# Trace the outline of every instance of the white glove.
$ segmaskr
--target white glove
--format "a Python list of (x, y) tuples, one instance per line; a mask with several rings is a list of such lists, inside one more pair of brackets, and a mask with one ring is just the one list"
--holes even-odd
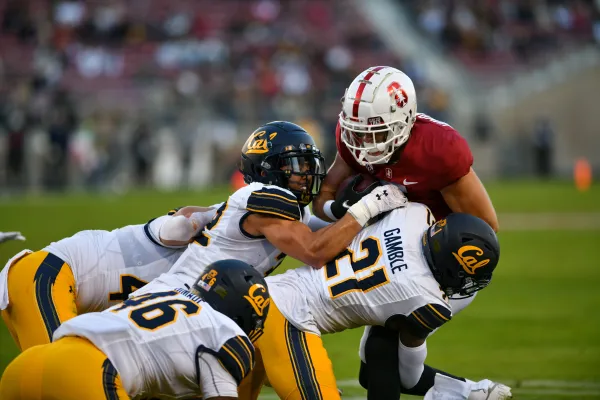
[(11, 240), (17, 240), (24, 241), (27, 239), (19, 232), (0, 232), (0, 243)]
[(352, 215), (361, 226), (365, 226), (370, 219), (388, 211), (405, 206), (408, 202), (406, 197), (399, 187), (395, 185), (388, 184), (377, 187), (371, 192), (362, 198), (355, 204), (348, 209), (348, 213)]

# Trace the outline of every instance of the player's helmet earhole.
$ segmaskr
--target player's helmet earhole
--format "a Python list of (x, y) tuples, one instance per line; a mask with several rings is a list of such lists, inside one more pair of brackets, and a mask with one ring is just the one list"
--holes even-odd
[(472, 240), (469, 238), (464, 237), (462, 238), (461, 239), (461, 243), (464, 244)]

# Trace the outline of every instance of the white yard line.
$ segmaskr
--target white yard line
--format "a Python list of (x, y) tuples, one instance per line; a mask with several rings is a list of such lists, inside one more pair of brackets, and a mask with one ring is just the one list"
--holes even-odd
[(499, 213), (498, 218), (501, 231), (518, 231), (563, 230), (600, 230), (600, 212), (594, 212), (584, 213), (571, 212), (567, 213)]
[[(537, 380), (525, 380), (521, 381), (499, 380), (512, 387), (513, 394), (527, 396), (555, 396), (579, 398), (588, 397), (600, 398), (600, 382), (584, 381)], [(340, 389), (349, 388), (356, 388), (361, 386), (357, 380), (341, 380), (337, 382)], [(364, 400), (367, 398), (360, 396), (342, 396), (342, 400)], [(266, 400), (277, 399), (278, 397), (274, 394), (263, 394), (258, 398)]]
[(596, 391), (584, 390), (584, 391), (561, 389), (525, 389), (517, 388), (512, 390), (513, 395), (526, 396), (524, 395), (549, 396), (571, 397), (578, 398), (587, 397), (600, 398), (600, 391)]
[(548, 380), (526, 380), (520, 382), (517, 386), (524, 388), (529, 388), (533, 387), (540, 388), (566, 388), (587, 389), (591, 389), (595, 390), (600, 391), (600, 382), (584, 381), (570, 381)]

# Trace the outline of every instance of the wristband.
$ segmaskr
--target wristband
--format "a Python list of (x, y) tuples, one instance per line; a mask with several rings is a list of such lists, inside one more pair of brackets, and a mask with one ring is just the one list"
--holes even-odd
[(333, 221), (337, 221), (339, 219), (337, 218), (336, 218), (331, 209), (331, 207), (334, 202), (334, 200), (330, 200), (326, 201), (323, 207), (323, 210), (326, 216)]
[(371, 214), (369, 208), (362, 202), (364, 201), (359, 201), (348, 209), (348, 213), (350, 213), (355, 220), (363, 227), (364, 227), (371, 218)]

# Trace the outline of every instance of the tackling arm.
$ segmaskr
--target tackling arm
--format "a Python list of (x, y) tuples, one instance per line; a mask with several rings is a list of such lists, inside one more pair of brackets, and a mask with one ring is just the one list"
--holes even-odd
[(327, 201), (334, 200), (338, 188), (345, 179), (352, 175), (354, 171), (352, 169), (337, 152), (336, 157), (323, 182), (318, 196), (313, 201), (313, 212), (320, 218), (326, 221), (333, 221), (333, 219), (329, 218), (324, 211), (324, 208)]
[(499, 228), (497, 216), (493, 205), (485, 188), (473, 169), (471, 167), (469, 172), (455, 182), (447, 186), (441, 190), (444, 199), (452, 211), (466, 213), (479, 217), (485, 221), (497, 232)]
[[(285, 206), (289, 200), (263, 200), (270, 202), (262, 204), (258, 202), (265, 193), (257, 193), (256, 197), (249, 200), (247, 209), (253, 212), (243, 221), (243, 229), (252, 236), (265, 236), (267, 240), (281, 251), (299, 260), (316, 268), (320, 268), (326, 263), (346, 248), (363, 227), (368, 223), (370, 219), (395, 208), (402, 207), (407, 204), (407, 199), (397, 186), (390, 185), (378, 186), (349, 208), (347, 214), (337, 222), (315, 232), (311, 231), (309, 227), (298, 221), (298, 215), (292, 214), (299, 211), (290, 204)], [(273, 206), (277, 204), (282, 207), (275, 212), (273, 208), (265, 208), (269, 204)], [(280, 216), (274, 218), (269, 213)]]
[(346, 248), (363, 227), (349, 214), (343, 217), (340, 221), (313, 232), (304, 224), (298, 221), (293, 221), (256, 214), (251, 214), (244, 222), (244, 230), (253, 235), (262, 235), (281, 251), (292, 257), (316, 268), (320, 268), (326, 263)]

